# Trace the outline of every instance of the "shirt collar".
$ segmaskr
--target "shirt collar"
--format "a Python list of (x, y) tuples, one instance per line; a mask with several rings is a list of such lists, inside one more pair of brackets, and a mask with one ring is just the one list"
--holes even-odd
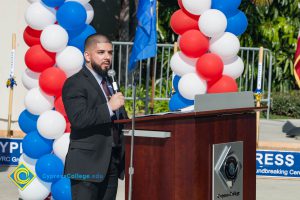
[(102, 76), (101, 76), (94, 71), (94, 70), (90, 68), (86, 65), (85, 64), (86, 67), (93, 75), (99, 83), (99, 85), (102, 81)]

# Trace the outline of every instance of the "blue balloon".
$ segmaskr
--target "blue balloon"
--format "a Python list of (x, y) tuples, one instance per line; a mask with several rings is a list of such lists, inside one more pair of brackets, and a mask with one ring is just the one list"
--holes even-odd
[(47, 154), (38, 159), (37, 163), (35, 168), (37, 176), (42, 180), (46, 182), (55, 182), (62, 178), (64, 167), (63, 163), (56, 155), (52, 154)]
[(71, 30), (67, 30), (68, 35), (69, 37), (69, 41), (72, 37), (73, 38), (79, 35), (83, 32), (86, 27), (87, 24), (84, 24), (84, 25), (76, 29)]
[(195, 101), (186, 99), (179, 94), (179, 92), (177, 92), (173, 94), (169, 102), (169, 108), (171, 111), (175, 111), (192, 105), (195, 103), (193, 102)]
[(26, 109), (19, 115), (18, 122), (21, 129), (24, 133), (28, 133), (30, 132), (37, 131), (37, 121), (39, 116), (38, 115), (34, 115), (29, 112)]
[(30, 133), (25, 136), (22, 142), (22, 147), (25, 154), (31, 158), (36, 159), (37, 159), (44, 155), (52, 152), (53, 148), (52, 149), (53, 141), (54, 140), (50, 140), (43, 137), (36, 131)]
[(80, 3), (72, 1), (68, 1), (70, 2), (65, 2), (57, 11), (56, 15), (59, 26), (60, 25), (67, 30), (74, 30), (84, 26), (85, 22), (87, 18), (87, 14), (85, 8)]
[(173, 79), (173, 85), (175, 92), (179, 92), (178, 88), (178, 84), (181, 77), (177, 75), (175, 75)]
[(230, 16), (232, 17), (227, 18), (227, 25), (226, 32), (230, 32), (237, 36), (242, 35), (246, 30), (248, 25), (248, 21), (246, 16), (243, 11), (239, 11), (236, 15)]
[(64, 177), (62, 178), (56, 182), (52, 184), (51, 189), (51, 193), (54, 199), (57, 200), (72, 200), (71, 189), (71, 184), (70, 179)]
[(87, 37), (97, 32), (96, 31), (91, 25), (86, 25), (84, 29), (80, 34), (76, 35), (72, 35), (72, 33), (69, 33), (70, 38), (68, 44), (69, 46), (73, 46), (78, 48), (79, 49), (83, 52), (84, 52), (84, 44)]
[(211, 10), (212, 9), (217, 9), (223, 12), (226, 16), (227, 17), (229, 17), (237, 13), (239, 5), (241, 4), (241, 0), (212, 0)]
[(65, 0), (42, 0), (42, 2), (46, 5), (50, 7), (58, 7), (62, 5), (63, 4)]

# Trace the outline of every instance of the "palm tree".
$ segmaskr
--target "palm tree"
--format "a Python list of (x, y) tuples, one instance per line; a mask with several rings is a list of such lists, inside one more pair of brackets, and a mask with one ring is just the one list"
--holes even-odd
[(121, 5), (119, 19), (119, 40), (122, 41), (128, 41), (129, 39), (129, 29), (130, 11), (130, 4), (129, 0), (121, 0)]
[(138, 4), (138, 0), (131, 1), (129, 0), (121, 0), (120, 3), (120, 12), (118, 18), (117, 16), (118, 22), (118, 37), (117, 37), (119, 41), (131, 41), (133, 40), (136, 26), (136, 11)]

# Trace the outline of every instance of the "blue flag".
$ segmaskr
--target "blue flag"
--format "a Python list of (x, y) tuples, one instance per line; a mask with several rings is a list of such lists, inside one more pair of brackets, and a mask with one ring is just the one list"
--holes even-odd
[(130, 58), (128, 67), (129, 71), (133, 70), (137, 61), (151, 57), (155, 57), (156, 55), (156, 50), (157, 46), (156, 41), (157, 41), (156, 26), (156, 0), (139, 0), (137, 15), (138, 23), (134, 40), (132, 51)]

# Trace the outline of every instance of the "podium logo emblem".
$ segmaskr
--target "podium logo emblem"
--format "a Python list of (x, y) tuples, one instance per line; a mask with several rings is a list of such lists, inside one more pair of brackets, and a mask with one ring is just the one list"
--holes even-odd
[(21, 163), (9, 174), (9, 179), (12, 180), (15, 185), (17, 185), (20, 190), (24, 190), (34, 179), (36, 176), (25, 164)]
[(223, 185), (229, 189), (232, 189), (233, 186), (236, 181), (240, 171), (241, 171), (242, 165), (242, 164), (238, 158), (238, 157), (232, 149), (232, 147), (226, 145), (223, 150), (218, 160), (216, 165), (215, 170), (217, 174), (223, 183)]
[(232, 154), (227, 155), (221, 166), (221, 167), (219, 170), (219, 175), (221, 179), (228, 188), (231, 189), (233, 186), (236, 180), (242, 166), (236, 155)]
[(232, 199), (237, 200), (243, 200), (243, 141), (235, 141), (237, 142), (222, 143), (213, 145), (213, 165), (212, 174), (213, 178), (212, 185), (212, 190), (213, 200), (225, 199), (230, 200)]

